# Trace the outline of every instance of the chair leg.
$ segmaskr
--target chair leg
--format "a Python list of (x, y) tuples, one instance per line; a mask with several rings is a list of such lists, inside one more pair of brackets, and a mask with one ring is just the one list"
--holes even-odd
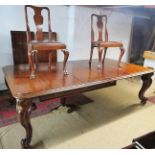
[(106, 54), (107, 50), (107, 48), (104, 48), (104, 53), (102, 63), (104, 64)]
[(36, 51), (38, 50), (34, 51), (33, 55), (34, 53), (34, 57), (36, 68), (37, 70), (39, 62), (38, 57), (38, 51)]
[(65, 75), (68, 75), (68, 73), (66, 69), (66, 65), (69, 55), (69, 51), (67, 49), (63, 49), (62, 51), (64, 54), (64, 58), (63, 67), (63, 71)]
[(52, 59), (52, 53), (49, 53), (49, 62), (48, 66), (49, 70), (51, 69)]
[(90, 68), (91, 66), (92, 59), (93, 51), (94, 47), (91, 47), (90, 55), (89, 64)]
[(31, 71), (30, 76), (31, 80), (33, 78), (35, 78), (35, 73), (34, 60), (34, 53), (31, 51), (29, 51), (28, 54), (28, 60), (30, 71)]
[(123, 56), (125, 51), (124, 47), (120, 47), (120, 54), (118, 62), (118, 67), (120, 67), (121, 60)]
[(101, 68), (102, 64), (102, 57), (103, 49), (102, 48), (98, 48), (98, 58), (99, 56), (98, 62), (98, 66), (96, 67)]

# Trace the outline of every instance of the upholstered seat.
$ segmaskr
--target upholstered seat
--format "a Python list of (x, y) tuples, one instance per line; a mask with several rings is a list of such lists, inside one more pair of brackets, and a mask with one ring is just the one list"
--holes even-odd
[(37, 41), (36, 40), (29, 42), (29, 45), (32, 46), (32, 49), (41, 50), (51, 50), (62, 49), (66, 49), (66, 45), (62, 43), (58, 42), (54, 42), (46, 40), (41, 41)]
[(96, 41), (91, 43), (94, 45), (92, 46), (97, 47), (102, 47), (106, 48), (111, 47), (121, 47), (124, 45), (120, 42), (112, 41), (106, 41), (108, 42), (104, 41)]

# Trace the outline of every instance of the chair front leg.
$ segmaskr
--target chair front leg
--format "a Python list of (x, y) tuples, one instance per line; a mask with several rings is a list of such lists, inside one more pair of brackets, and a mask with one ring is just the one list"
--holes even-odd
[(120, 67), (121, 60), (124, 54), (125, 50), (123, 46), (121, 47), (120, 48), (120, 54), (118, 62), (118, 67)]
[(35, 62), (34, 64), (35, 64), (37, 70), (39, 62), (38, 57), (38, 50), (33, 50), (33, 58)]
[(98, 47), (98, 58), (99, 56), (98, 61), (98, 66), (96, 66), (100, 69), (102, 65), (102, 58), (103, 48)]
[(103, 65), (104, 63), (107, 50), (107, 48), (104, 48), (104, 53), (102, 61)]
[(89, 63), (89, 67), (91, 67), (92, 60), (93, 52), (94, 47), (92, 45), (91, 47), (90, 56)]
[(30, 70), (31, 74), (30, 72), (30, 76), (31, 80), (33, 78), (35, 78), (35, 73), (34, 60), (34, 53), (31, 51), (33, 50), (29, 51), (28, 52), (28, 61)]
[(62, 51), (64, 54), (64, 58), (63, 67), (63, 71), (65, 75), (69, 75), (68, 74), (66, 67), (67, 62), (69, 55), (69, 51), (67, 49), (63, 49)]

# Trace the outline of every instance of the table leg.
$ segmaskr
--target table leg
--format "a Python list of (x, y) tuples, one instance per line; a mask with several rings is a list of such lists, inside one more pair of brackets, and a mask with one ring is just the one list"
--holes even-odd
[(147, 74), (141, 76), (141, 77), (143, 84), (142, 82), (142, 86), (139, 92), (139, 97), (141, 101), (142, 106), (143, 105), (147, 103), (145, 102), (149, 99), (148, 98), (144, 96), (144, 94), (149, 87), (150, 87), (152, 83), (152, 79), (151, 78), (153, 74), (154, 73), (149, 73)]
[(26, 132), (26, 138), (22, 139), (21, 142), (22, 148), (31, 148), (30, 145), (32, 137), (32, 127), (30, 121), (30, 115), (32, 111), (33, 110), (37, 107), (36, 106), (33, 102), (32, 104), (32, 100), (28, 100), (16, 99), (16, 111), (17, 109), (18, 118), (22, 126), (25, 128)]

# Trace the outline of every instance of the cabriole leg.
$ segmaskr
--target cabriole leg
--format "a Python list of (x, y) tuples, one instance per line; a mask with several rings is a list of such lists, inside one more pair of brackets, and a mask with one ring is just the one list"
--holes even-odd
[(30, 143), (31, 143), (32, 135), (32, 127), (30, 121), (30, 115), (32, 111), (32, 110), (36, 109), (36, 105), (34, 103), (33, 104), (31, 100), (28, 100), (16, 99), (16, 109), (18, 116), (18, 118), (21, 124), (25, 129), (26, 133), (26, 137), (21, 140), (22, 149), (23, 148), (31, 148)]
[(91, 47), (90, 56), (89, 63), (89, 67), (91, 67), (92, 60), (93, 52), (94, 47)]
[(120, 53), (118, 63), (118, 67), (120, 67), (120, 64), (123, 56), (125, 52), (125, 51), (124, 47), (120, 47)]
[(143, 84), (142, 82), (142, 86), (139, 92), (139, 95), (138, 95), (141, 101), (142, 106), (143, 105), (147, 103), (145, 102), (149, 99), (148, 98), (144, 96), (144, 94), (149, 87), (150, 87), (152, 83), (152, 79), (151, 78), (153, 74), (154, 73), (150, 73), (148, 74), (142, 75), (141, 77)]
[(66, 65), (69, 55), (69, 51), (67, 49), (63, 49), (62, 51), (64, 54), (64, 58), (63, 67), (63, 71), (65, 75), (68, 75), (67, 68), (66, 70)]
[(100, 69), (102, 66), (102, 57), (103, 49), (102, 48), (98, 48), (98, 58), (99, 56), (98, 61), (98, 68)]
[(107, 47), (106, 49), (105, 47), (104, 52), (102, 63), (104, 64), (106, 54), (107, 50)]

